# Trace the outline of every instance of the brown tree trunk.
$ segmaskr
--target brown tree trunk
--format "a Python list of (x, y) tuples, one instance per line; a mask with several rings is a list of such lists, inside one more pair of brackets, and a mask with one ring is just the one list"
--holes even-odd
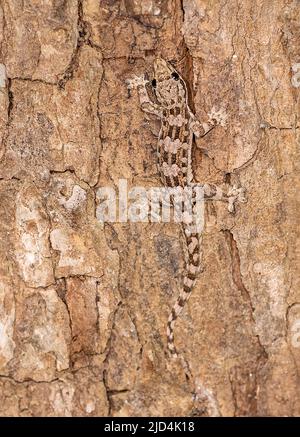
[[(48, 2), (0, 0), (0, 218), (0, 414), (18, 416), (136, 416), (171, 415), (222, 416), (299, 415), (300, 305), (297, 247), (299, 202), (298, 177), (300, 62), (300, 3), (295, 0), (216, 1), (208, 0), (52, 0)], [(187, 381), (180, 360), (172, 362), (166, 354), (166, 320), (182, 283), (183, 247), (177, 223), (99, 223), (96, 217), (97, 188), (107, 186), (117, 189), (120, 179), (126, 179), (129, 186), (160, 186), (155, 155), (158, 119), (144, 116), (135, 92), (128, 94), (125, 80), (152, 70), (153, 59), (159, 55), (172, 62), (188, 82), (190, 104), (198, 118), (205, 119), (212, 108), (221, 109), (227, 122), (197, 142), (193, 157), (193, 168), (198, 182), (241, 184), (247, 191), (247, 203), (238, 205), (235, 215), (229, 215), (225, 205), (214, 202), (206, 205), (203, 268), (191, 297), (175, 327), (175, 345), (189, 365), (192, 377)]]

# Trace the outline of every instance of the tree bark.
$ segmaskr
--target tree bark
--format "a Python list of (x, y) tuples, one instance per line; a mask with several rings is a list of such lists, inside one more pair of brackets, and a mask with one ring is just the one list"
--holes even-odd
[[(298, 0), (231, 0), (218, 2), (211, 0), (51, 0), (42, 5), (36, 1), (0, 0), (0, 219), (0, 416), (298, 416), (300, 412), (299, 391), (300, 336), (299, 253), (299, 179), (300, 5)], [(227, 122), (197, 142), (193, 156), (193, 169), (198, 183), (238, 184), (246, 188), (247, 203), (238, 205), (235, 214), (229, 214), (225, 205), (214, 202), (206, 205), (203, 268), (191, 297), (175, 326), (175, 345), (190, 367), (191, 378), (187, 380), (180, 360), (171, 361), (166, 352), (166, 321), (180, 288), (184, 261), (180, 227), (175, 223), (100, 223), (96, 216), (98, 187), (111, 187), (118, 191), (119, 179), (127, 179), (128, 188), (160, 186), (155, 153), (159, 121), (142, 113), (136, 92), (128, 93), (126, 79), (152, 71), (153, 60), (158, 56), (171, 61), (187, 82), (191, 107), (199, 119), (205, 120), (212, 109), (221, 110)]]

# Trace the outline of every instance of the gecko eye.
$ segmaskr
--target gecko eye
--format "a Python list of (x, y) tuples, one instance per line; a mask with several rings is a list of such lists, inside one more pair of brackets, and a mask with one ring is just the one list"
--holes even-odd
[(171, 75), (173, 79), (178, 80), (179, 80), (179, 76), (177, 72), (173, 72)]
[(155, 88), (157, 83), (156, 84), (156, 79), (153, 79), (152, 82), (151, 82), (153, 87)]

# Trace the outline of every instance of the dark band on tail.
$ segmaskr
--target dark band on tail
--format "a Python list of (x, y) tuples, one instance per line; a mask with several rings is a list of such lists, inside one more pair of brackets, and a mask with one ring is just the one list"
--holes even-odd
[(196, 279), (197, 274), (200, 269), (201, 260), (200, 251), (200, 239), (201, 237), (197, 234), (194, 233), (188, 236), (185, 234), (186, 241), (188, 250), (188, 254), (183, 281), (183, 286), (179, 296), (169, 315), (167, 326), (167, 344), (169, 352), (173, 356), (177, 356), (177, 353), (174, 342), (174, 328), (175, 322), (181, 312), (193, 289)]

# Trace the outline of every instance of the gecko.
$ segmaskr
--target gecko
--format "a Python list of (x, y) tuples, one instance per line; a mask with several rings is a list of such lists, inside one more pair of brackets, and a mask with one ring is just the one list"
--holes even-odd
[[(189, 107), (187, 87), (186, 82), (172, 64), (160, 57), (154, 60), (152, 77), (150, 81), (144, 76), (137, 76), (126, 81), (129, 89), (137, 89), (141, 108), (145, 112), (156, 116), (161, 120), (161, 125), (157, 143), (157, 165), (161, 180), (165, 187), (175, 188), (179, 187), (184, 188), (188, 187), (193, 188), (200, 187), (203, 191), (204, 200), (219, 200), (228, 202), (228, 210), (233, 213), (235, 202), (245, 202), (245, 190), (232, 185), (226, 193), (216, 185), (208, 183), (202, 185), (197, 183), (194, 178), (192, 163), (192, 150), (194, 142), (194, 137), (199, 138), (203, 137), (211, 131), (217, 124), (224, 125), (224, 120), (220, 111), (212, 110), (207, 122), (201, 123), (196, 117)], [(167, 349), (172, 357), (178, 357), (177, 351), (174, 340), (174, 330), (175, 322), (182, 311), (195, 285), (197, 277), (202, 265), (202, 232), (198, 232), (191, 220), (184, 220), (181, 225), (186, 247), (185, 265), (181, 290), (169, 314), (167, 325)], [(152, 96), (148, 91), (150, 86)], [(192, 204), (194, 209), (194, 198)]]

